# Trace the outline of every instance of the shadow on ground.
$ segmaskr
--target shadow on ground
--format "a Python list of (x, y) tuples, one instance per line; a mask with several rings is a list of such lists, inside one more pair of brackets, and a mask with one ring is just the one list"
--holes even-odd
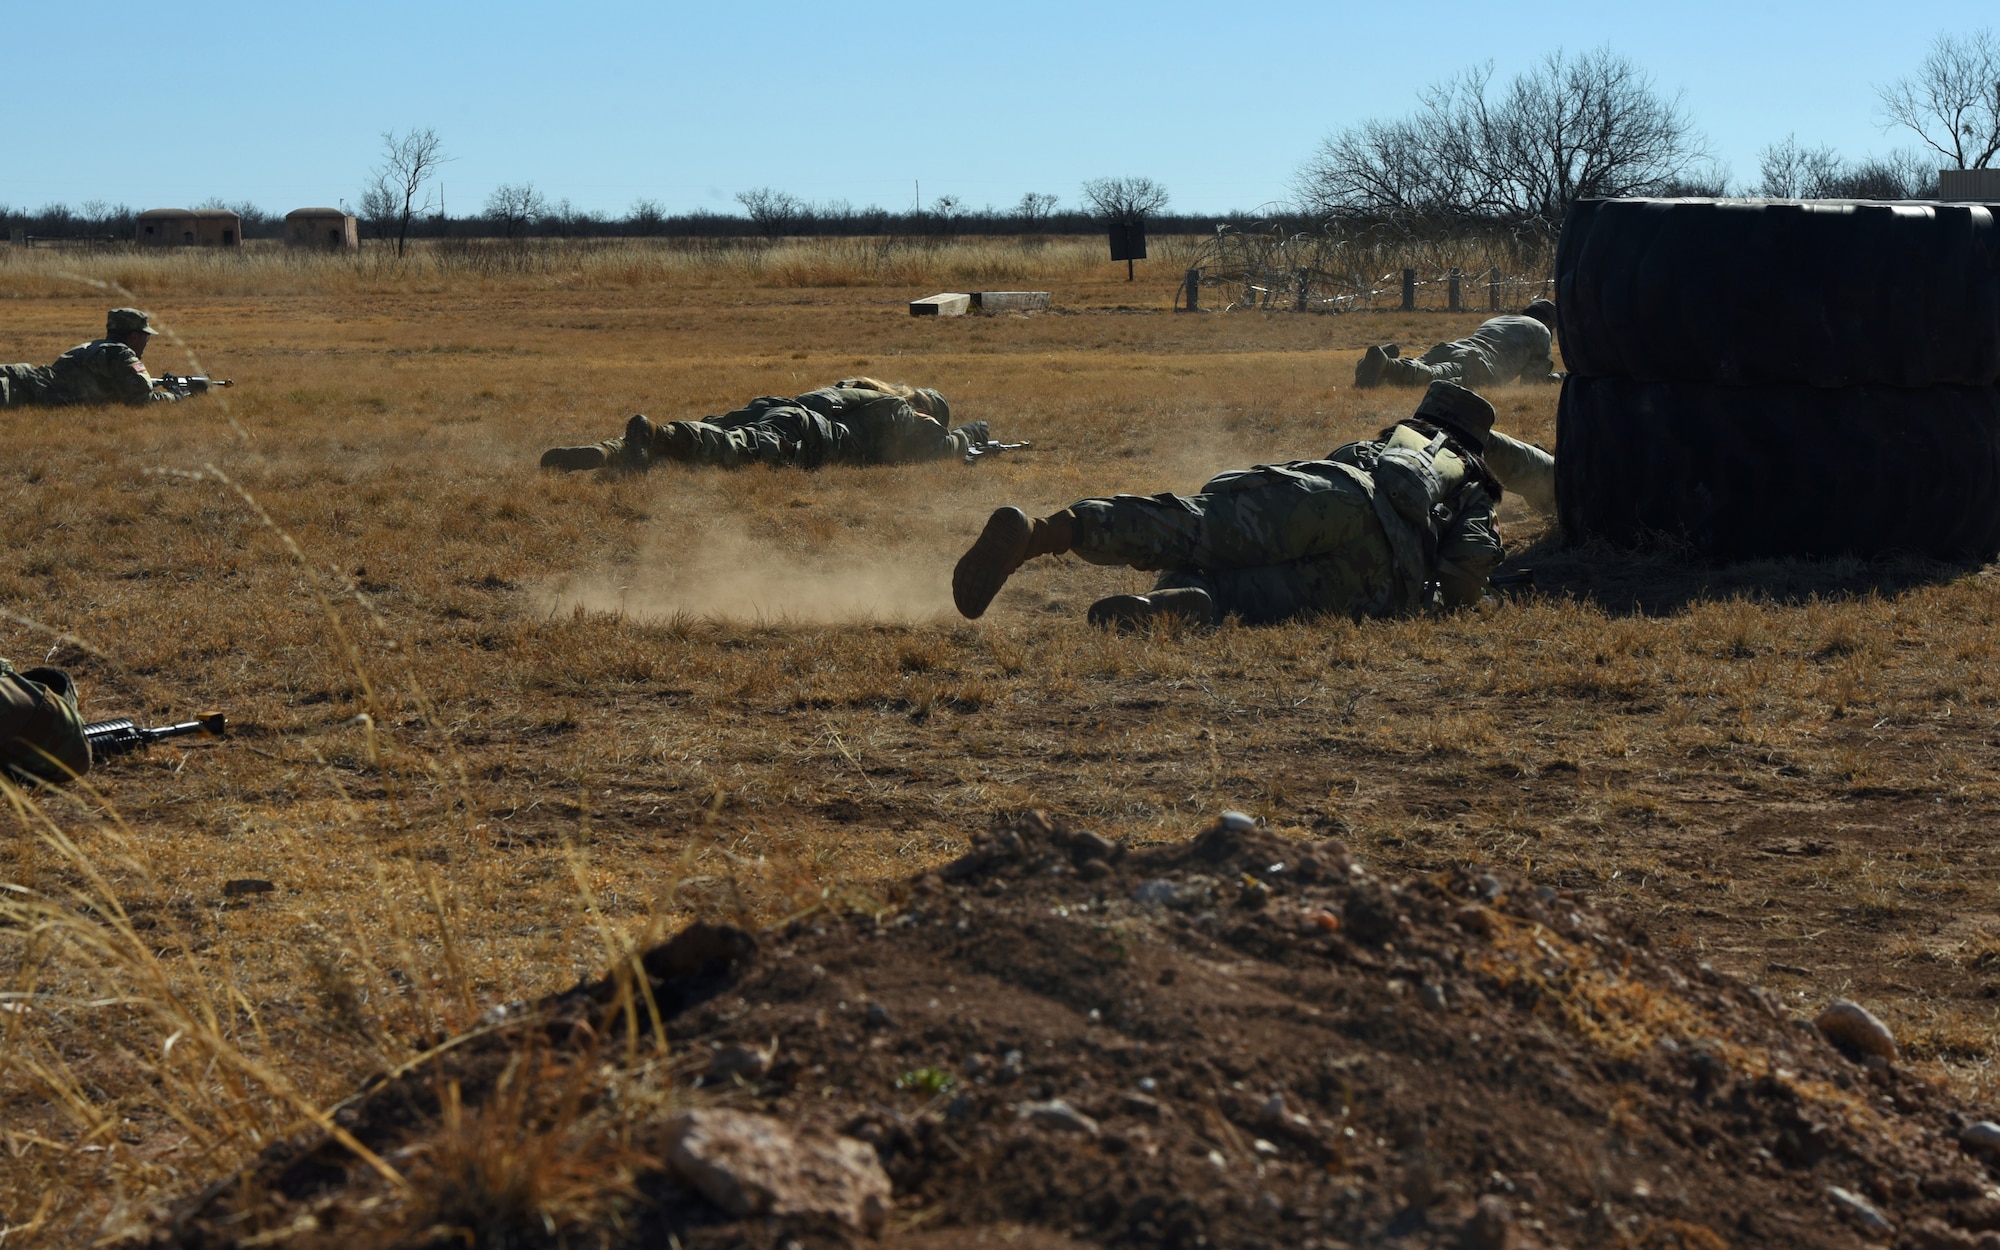
[(1553, 533), (1507, 561), (1502, 573), (1532, 569), (1534, 592), (1584, 601), (1611, 615), (1667, 616), (1699, 602), (1741, 599), (1762, 603), (1788, 604), (1871, 596), (1893, 596), (1921, 587), (1995, 576), (1997, 567), (1974, 560), (1945, 561), (1913, 556), (1879, 558), (1765, 559), (1730, 562), (1706, 560), (1666, 539), (1641, 550), (1620, 550), (1600, 541), (1569, 545)]

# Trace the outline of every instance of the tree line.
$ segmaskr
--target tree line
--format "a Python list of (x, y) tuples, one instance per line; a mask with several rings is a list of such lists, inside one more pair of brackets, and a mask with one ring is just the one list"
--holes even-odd
[[(1093, 178), (1068, 205), (1054, 192), (1032, 190), (1007, 207), (974, 206), (951, 193), (905, 210), (806, 200), (768, 185), (736, 194), (737, 211), (668, 212), (656, 199), (639, 198), (621, 216), (578, 207), (525, 181), (497, 186), (472, 213), (447, 214), (439, 175), (452, 158), (433, 129), (390, 132), (354, 210), (367, 234), (403, 249), (412, 238), (785, 237), (799, 235), (1023, 235), (1083, 233), (1113, 222), (1146, 223), (1158, 233), (1207, 233), (1221, 226), (1279, 221), (1310, 228), (1337, 220), (1432, 225), (1447, 229), (1470, 223), (1553, 234), (1570, 202), (1590, 197), (1733, 194), (1791, 198), (1925, 199), (1937, 196), (1937, 168), (1987, 168), (2000, 161), (2000, 38), (1983, 29), (1966, 36), (1940, 35), (1914, 73), (1876, 88), (1879, 122), (1915, 141), (1890, 152), (1853, 157), (1788, 136), (1763, 148), (1754, 180), (1738, 183), (1713, 157), (1682, 96), (1665, 94), (1634, 61), (1604, 46), (1574, 54), (1559, 50), (1503, 83), (1489, 64), (1473, 66), (1421, 90), (1416, 108), (1405, 116), (1362, 121), (1331, 132), (1294, 173), (1290, 201), (1248, 213), (1172, 214), (1166, 187), (1144, 177)], [(132, 210), (92, 201), (75, 210), (56, 203), (35, 211), (0, 206), (6, 228), (52, 237), (132, 236)], [(245, 239), (279, 236), (283, 219), (248, 203), (201, 203), (238, 212)]]

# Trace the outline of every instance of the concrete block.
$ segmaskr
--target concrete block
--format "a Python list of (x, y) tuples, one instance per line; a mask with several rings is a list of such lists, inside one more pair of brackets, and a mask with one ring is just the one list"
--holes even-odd
[(994, 313), (1039, 310), (1047, 310), (1050, 306), (1050, 294), (1045, 291), (987, 291), (973, 294), (971, 298), (973, 308), (989, 314)]
[(912, 316), (956, 316), (965, 314), (971, 305), (974, 296), (963, 293), (943, 293), (923, 299), (911, 301), (909, 308)]

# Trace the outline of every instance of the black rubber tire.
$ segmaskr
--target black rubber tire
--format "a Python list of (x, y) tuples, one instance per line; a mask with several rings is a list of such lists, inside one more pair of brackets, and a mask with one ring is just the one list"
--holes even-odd
[(1728, 200), (1607, 200), (1579, 202), (1569, 210), (1557, 248), (1556, 281), (1559, 335), (1565, 368), (1580, 375), (1743, 386), (1792, 385), (1827, 387), (1874, 384), (1914, 387), (2000, 384), (2000, 226), (1992, 209), (1978, 205)]
[(1737, 388), (1570, 376), (1559, 402), (1556, 455), (1558, 516), (1565, 536), (1635, 547), (1655, 534), (1686, 540), (1700, 553), (1717, 558), (1865, 556), (1906, 553), (1946, 559), (1993, 558), (2000, 550), (2000, 388)]

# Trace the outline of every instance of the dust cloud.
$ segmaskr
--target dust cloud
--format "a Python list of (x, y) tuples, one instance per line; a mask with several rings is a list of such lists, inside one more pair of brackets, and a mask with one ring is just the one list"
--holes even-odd
[(691, 542), (652, 537), (631, 563), (545, 585), (541, 596), (546, 610), (559, 613), (577, 610), (617, 612), (635, 620), (687, 617), (759, 622), (836, 623), (871, 621), (918, 621), (952, 613), (948, 579), (958, 552), (894, 547), (809, 553), (786, 549), (747, 535), (709, 528)]

